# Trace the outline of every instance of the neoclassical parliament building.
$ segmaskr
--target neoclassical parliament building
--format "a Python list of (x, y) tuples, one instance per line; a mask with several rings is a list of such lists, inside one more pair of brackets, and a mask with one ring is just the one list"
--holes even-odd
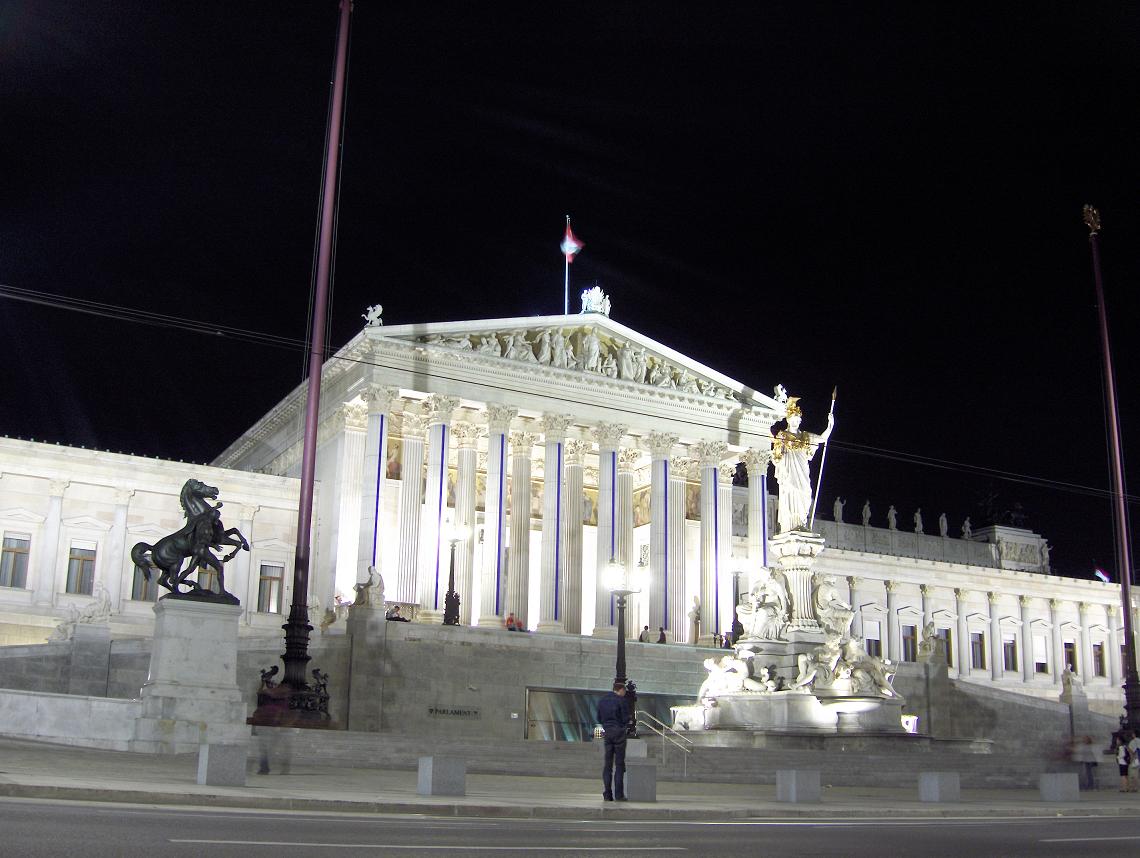
[[(440, 623), (451, 574), (461, 599), (461, 623), (499, 628), (511, 612), (536, 634), (614, 636), (616, 618), (605, 568), (615, 562), (640, 582), (628, 628), (663, 629), (668, 643), (707, 646), (732, 629), (735, 604), (755, 569), (765, 566), (779, 487), (769, 475), (773, 426), (785, 417), (785, 404), (608, 318), (607, 307), (574, 315), (386, 326), (373, 321), (326, 363), (323, 374), (310, 604), (331, 635), (343, 621), (329, 622), (372, 566), (382, 574), (387, 599), (421, 622)], [(226, 567), (227, 587), (241, 599), (243, 635), (277, 635), (290, 601), (305, 391), (299, 385), (206, 467), (13, 439), (0, 439), (0, 644), (42, 643), (61, 622), (99, 604), (109, 613), (115, 637), (150, 635), (157, 589), (134, 568), (128, 552), (136, 541), (152, 541), (182, 526), (178, 490), (191, 475), (221, 489), (226, 525), (239, 527), (252, 544)], [(930, 622), (946, 641), (951, 676), (1055, 700), (1067, 665), (1082, 679), (1091, 703), (1109, 714), (1120, 706), (1123, 636), (1119, 586), (1050, 575), (1045, 539), (1027, 530), (989, 525), (962, 537), (840, 520), (824, 504), (812, 528), (827, 540), (814, 571), (833, 575), (856, 612), (853, 629), (870, 651), (900, 662), (915, 660), (922, 629)], [(804, 425), (820, 430), (826, 415), (806, 405)], [(733, 485), (741, 462), (748, 485)]]

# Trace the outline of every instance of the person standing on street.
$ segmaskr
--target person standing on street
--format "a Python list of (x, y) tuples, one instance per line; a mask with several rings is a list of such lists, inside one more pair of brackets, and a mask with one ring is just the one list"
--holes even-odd
[(625, 698), (626, 690), (624, 683), (615, 681), (611, 692), (605, 695), (597, 706), (597, 721), (603, 727), (604, 733), (603, 797), (605, 801), (626, 801), (624, 790), (625, 756), (629, 715), (627, 702)]

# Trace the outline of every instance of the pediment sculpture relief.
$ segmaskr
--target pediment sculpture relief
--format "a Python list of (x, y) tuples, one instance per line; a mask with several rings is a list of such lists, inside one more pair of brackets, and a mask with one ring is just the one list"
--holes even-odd
[(471, 334), (444, 335), (434, 334), (418, 337), (418, 342), (562, 369), (572, 369), (663, 389), (673, 389), (688, 394), (699, 394), (735, 401), (738, 397), (734, 392), (723, 386), (694, 375), (688, 369), (677, 366), (628, 340), (602, 333), (592, 326), (577, 328), (554, 327), (537, 330), (513, 330)]

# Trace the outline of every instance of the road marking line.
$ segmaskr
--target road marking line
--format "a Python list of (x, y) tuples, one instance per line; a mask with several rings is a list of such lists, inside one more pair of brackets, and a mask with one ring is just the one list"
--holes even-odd
[(1066, 843), (1087, 842), (1140, 840), (1140, 835), (1132, 836), (1109, 836), (1095, 837), (1042, 839), (1039, 842), (1043, 843)]
[(205, 845), (233, 845), (258, 846), (387, 849), (423, 850), (506, 851), (642, 852), (689, 851), (684, 847), (618, 847), (610, 846), (598, 847), (576, 846), (503, 846), (394, 844), (372, 844), (340, 843), (263, 841), (195, 839), (168, 839), (169, 843)]

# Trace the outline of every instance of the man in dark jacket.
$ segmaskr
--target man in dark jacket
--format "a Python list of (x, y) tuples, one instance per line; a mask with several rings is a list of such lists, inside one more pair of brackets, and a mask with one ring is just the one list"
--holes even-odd
[(605, 735), (604, 742), (605, 753), (602, 777), (604, 788), (603, 797), (605, 801), (626, 801), (624, 790), (625, 756), (626, 752), (627, 727), (629, 720), (628, 704), (625, 698), (626, 689), (623, 683), (615, 681), (612, 692), (604, 696), (597, 706), (597, 721), (603, 727)]

